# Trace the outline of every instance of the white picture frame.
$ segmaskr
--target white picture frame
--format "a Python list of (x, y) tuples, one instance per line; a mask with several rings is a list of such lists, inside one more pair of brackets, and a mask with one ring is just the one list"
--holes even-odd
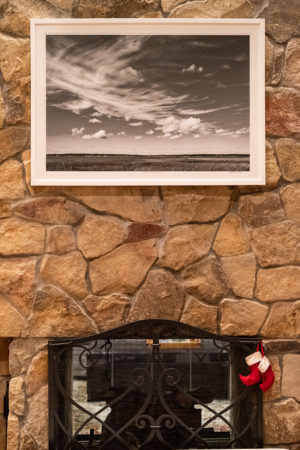
[[(265, 131), (264, 50), (265, 28), (263, 19), (31, 19), (31, 68), (32, 74), (31, 99), (32, 105), (31, 128), (31, 185), (73, 186), (100, 185), (260, 185), (265, 183)], [(93, 41), (98, 50), (102, 43), (107, 65), (97, 65), (100, 79), (109, 64), (108, 53), (112, 58), (112, 86), (99, 82), (98, 92), (90, 82), (91, 76), (95, 77), (95, 57), (90, 52)], [(199, 56), (195, 63), (189, 65), (186, 59), (173, 64), (171, 59), (173, 42), (182, 47), (181, 55)], [(229, 39), (239, 48), (248, 38), (249, 54), (234, 55), (234, 65), (227, 64), (225, 59), (233, 58), (231, 45), (225, 45)], [(178, 78), (174, 78), (174, 91), (167, 85), (168, 73), (164, 66), (161, 70), (158, 61), (178, 68)], [(142, 53), (146, 42), (158, 51), (154, 63)], [(200, 96), (207, 100), (194, 102), (196, 87), (206, 86), (211, 94)], [(151, 72), (151, 64), (158, 67), (147, 80), (142, 70), (137, 70), (131, 61), (139, 61), (140, 66)], [(115, 48), (125, 48), (139, 41), (125, 61), (122, 52), (116, 55)], [(116, 122), (130, 133), (140, 123), (141, 136), (135, 136), (117, 131)], [(187, 45), (199, 47), (197, 54), (185, 51)], [(212, 93), (213, 82), (219, 88), (222, 95)], [(81, 131), (96, 124), (97, 119), (100, 129)], [(248, 105), (238, 101), (242, 95), (247, 97), (248, 93)], [(165, 43), (167, 38), (171, 48), (165, 48), (165, 54), (161, 53)], [(67, 131), (55, 131), (64, 124), (68, 125)], [(239, 74), (245, 82), (240, 84), (235, 82)], [(223, 94), (228, 103), (218, 103)], [(221, 124), (234, 116), (229, 126)], [(154, 72), (158, 74), (156, 84), (152, 81)], [(219, 60), (221, 69), (212, 70)], [(80, 126), (78, 118), (89, 124)], [(248, 126), (241, 126), (242, 121), (248, 120)], [(151, 105), (151, 88), (155, 99)], [(248, 73), (239, 67), (248, 67)], [(126, 82), (118, 79), (121, 75)], [(248, 66), (243, 62), (248, 58)], [(73, 116), (75, 125), (71, 127)], [(228, 84), (231, 76), (233, 83)]]

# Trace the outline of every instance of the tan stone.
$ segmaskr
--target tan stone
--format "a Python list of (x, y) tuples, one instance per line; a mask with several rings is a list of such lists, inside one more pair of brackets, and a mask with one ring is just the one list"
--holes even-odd
[(5, 83), (9, 83), (13, 81), (22, 77), (30, 75), (30, 44), (29, 39), (15, 38), (6, 34), (0, 33), (0, 65), (3, 78)]
[[(9, 350), (10, 339), (5, 339), (1, 338), (0, 341), (0, 376), (5, 376), (9, 375), (9, 368), (8, 363), (9, 357), (9, 353), (8, 348)], [(1, 413), (1, 405), (0, 407), (0, 415)]]
[(300, 143), (292, 139), (286, 139), (279, 139), (276, 143), (276, 151), (280, 166), (283, 178), (288, 181), (294, 182), (300, 180)]
[(76, 302), (69, 298), (56, 288), (51, 286), (46, 286), (38, 290), (34, 306), (33, 312), (29, 318), (23, 332), (23, 337), (51, 337), (76, 336), (80, 337), (94, 334), (97, 330), (83, 312)]
[(191, 186), (187, 187), (162, 187), (165, 203), (165, 212), (167, 222), (172, 225), (188, 222), (207, 222), (214, 221), (225, 214), (229, 208), (231, 197), (231, 192), (229, 188), (225, 187), (195, 187)]
[(44, 350), (39, 353), (33, 358), (28, 370), (26, 377), (26, 394), (30, 396), (38, 391), (43, 386), (47, 385), (48, 381), (48, 350)]
[(22, 317), (5, 298), (5, 297), (0, 294), (0, 337), (18, 337), (22, 330), (25, 322)]
[(46, 246), (46, 252), (49, 253), (59, 254), (64, 254), (72, 251), (76, 249), (76, 243), (75, 238), (72, 227), (67, 225), (58, 225), (47, 229)]
[(20, 444), (20, 448), (23, 450), (39, 450), (36, 443), (33, 439), (26, 431), (22, 430), (21, 431)]
[(0, 450), (6, 450), (6, 418), (2, 415), (0, 415)]
[(182, 0), (161, 0), (161, 5), (164, 11), (170, 11), (175, 8), (178, 4), (182, 3)]
[(9, 201), (0, 201), (0, 218), (6, 218), (11, 216), (12, 215), (11, 204)]
[(264, 420), (264, 444), (283, 444), (296, 442), (300, 440), (300, 405), (293, 399), (289, 398), (278, 402), (268, 403), (264, 404), (263, 416)]
[(270, 76), (272, 72), (272, 64), (273, 60), (274, 48), (271, 42), (267, 36), (265, 38), (265, 79), (266, 83), (268, 83), (270, 79)]
[(268, 312), (268, 307), (260, 304), (256, 302), (244, 299), (239, 300), (225, 299), (221, 303), (221, 312), (222, 316), (220, 325), (221, 327), (221, 333), (227, 335), (257, 335), (265, 320)]
[(34, 223), (25, 223), (13, 218), (5, 219), (0, 222), (0, 254), (5, 255), (32, 254), (39, 254), (43, 252), (44, 246), (44, 228), (42, 225)]
[(116, 292), (130, 294), (135, 292), (137, 288), (143, 280), (151, 266), (154, 262), (157, 256), (155, 241), (153, 238), (149, 240), (125, 244), (119, 247), (108, 254), (92, 261), (90, 264), (90, 276), (93, 293), (98, 294), (108, 294)]
[(287, 218), (296, 222), (300, 223), (300, 183), (297, 183), (290, 185), (281, 191), (281, 198), (283, 202), (285, 211)]
[(138, 320), (154, 318), (175, 320), (179, 320), (184, 302), (184, 293), (181, 285), (170, 273), (163, 270), (152, 270), (149, 274), (145, 282), (133, 303), (129, 316), (128, 321), (133, 322)]
[(53, 224), (53, 223), (75, 225), (84, 217), (85, 211), (83, 207), (77, 203), (70, 201), (63, 197), (55, 196), (57, 197), (45, 197), (37, 198), (18, 203), (13, 209), (15, 215), (27, 220), (36, 221)]
[(202, 1), (191, 1), (178, 6), (172, 11), (169, 17), (177, 18), (188, 18), (201, 17), (205, 18), (208, 17), (217, 18), (222, 17), (226, 18), (231, 17), (254, 17), (254, 9), (252, 5), (245, 0), (209, 0), (205, 2), (201, 0)]
[(167, 229), (165, 226), (151, 223), (135, 222), (130, 224), (127, 228), (127, 234), (124, 243), (135, 242), (156, 237), (160, 237), (166, 233)]
[(163, 18), (163, 16), (160, 11), (150, 11), (150, 12), (145, 14), (140, 17), (142, 18)]
[(36, 258), (0, 258), (0, 291), (9, 298), (15, 307), (25, 316), (27, 316), (31, 310), (34, 301), (36, 288)]
[(20, 127), (15, 126), (11, 126), (0, 130), (0, 162), (1, 162), (8, 158), (13, 156), (23, 150), (28, 140), (29, 136), (28, 129)]
[(222, 221), (219, 229), (214, 243), (213, 248), (216, 253), (221, 256), (230, 256), (243, 254), (248, 253), (250, 248), (247, 239), (246, 234), (243, 228), (243, 223), (241, 219), (238, 215), (234, 214), (228, 214)]
[(31, 86), (30, 77), (28, 76), (12, 82), (4, 87), (5, 109), (5, 119), (6, 123), (10, 125), (14, 125), (20, 123), (24, 123), (29, 124), (30, 122), (31, 107), (30, 96), (30, 88)]
[(30, 397), (30, 401), (28, 403), (28, 412), (26, 416), (26, 420), (24, 424), (24, 430), (33, 438), (36, 443), (39, 450), (48, 450), (48, 386), (46, 385), (41, 388), (40, 390)]
[(275, 193), (262, 193), (264, 194), (242, 196), (239, 201), (238, 211), (243, 220), (251, 227), (258, 227), (274, 222), (281, 221), (285, 219), (284, 213), (282, 209), (279, 195)]
[(281, 398), (281, 371), (278, 357), (274, 356), (268, 356), (272, 369), (274, 373), (275, 379), (273, 384), (269, 390), (263, 393), (263, 402), (269, 402)]
[(88, 293), (86, 280), (85, 278), (87, 267), (86, 263), (80, 252), (74, 251), (64, 255), (47, 255), (43, 258), (40, 269), (40, 274), (43, 280), (47, 283), (56, 285), (62, 288), (70, 295), (76, 298), (83, 299)]
[(188, 297), (185, 304), (180, 320), (182, 322), (201, 329), (211, 332), (216, 333), (217, 331), (217, 315), (218, 307), (210, 306), (198, 300), (193, 297)]
[(60, 8), (64, 10), (71, 10), (74, 0), (48, 0), (48, 2), (52, 4), (54, 6), (58, 8)]
[(299, 30), (300, 15), (299, 4), (298, 0), (289, 0), (287, 8), (287, 0), (277, 0), (273, 1), (269, 1), (262, 14), (261, 17), (265, 18), (266, 22), (266, 31), (275, 41), (280, 42), (284, 42), (291, 38), (294, 34), (298, 34)]
[(249, 298), (253, 297), (253, 291), (255, 284), (256, 266), (256, 262), (255, 258), (253, 254), (249, 253), (250, 254), (240, 255), (231, 257), (221, 258), (221, 265), (224, 272), (233, 291), (237, 296)]
[(299, 337), (300, 333), (300, 301), (295, 302), (279, 302), (274, 304), (271, 309), (268, 317), (261, 331), (262, 335), (268, 337)]
[(35, 355), (47, 347), (48, 341), (47, 339), (34, 338), (34, 339), (28, 338), (30, 339), (14, 339), (11, 343), (9, 349), (9, 369), (11, 377), (17, 377), (22, 374), (25, 375)]
[(19, 416), (23, 416), (25, 413), (25, 391), (24, 386), (25, 388), (24, 380), (23, 376), (17, 376), (19, 377), (12, 378), (9, 385), (9, 403), (10, 411), (12, 411), (15, 415)]
[[(61, 10), (54, 7), (47, 1), (41, 1), (37, 2), (30, 0), (5, 0), (0, 3), (0, 12), (1, 16), (0, 31), (14, 35), (23, 36), (30, 36), (30, 18), (43, 18), (47, 19), (52, 18), (61, 17), (66, 14)], [(60, 0), (54, 0), (55, 2)]]
[(120, 294), (113, 294), (105, 296), (99, 296), (91, 295), (87, 297), (83, 301), (84, 306), (95, 322), (98, 326), (101, 331), (115, 328), (124, 324), (126, 319), (130, 304), (129, 298), (127, 296)]
[(25, 171), (25, 177), (27, 185), (29, 192), (33, 195), (37, 195), (43, 193), (49, 193), (55, 191), (56, 187), (48, 186), (31, 186), (31, 159), (30, 150), (25, 150), (22, 154), (22, 159)]
[(24, 197), (25, 191), (25, 186), (23, 180), (23, 169), (22, 164), (14, 160), (8, 160), (0, 165), (0, 198), (5, 199), (19, 199)]
[(274, 48), (273, 64), (271, 80), (271, 84), (273, 85), (277, 85), (281, 80), (283, 71), (284, 61), (285, 51), (284, 46), (280, 45), (275, 45)]
[(122, 221), (116, 218), (103, 216), (94, 216), (90, 215), (85, 217), (84, 221), (80, 226), (77, 233), (77, 240), (78, 246), (86, 258), (94, 258), (109, 252), (119, 245), (124, 240), (126, 233), (125, 227)]
[(119, 17), (124, 18), (131, 17), (136, 18), (148, 12), (157, 10), (159, 5), (159, 0), (122, 0), (122, 3), (118, 0), (103, 0), (100, 2), (97, 0), (79, 0), (73, 3), (72, 17), (80, 18), (93, 17), (103, 17), (112, 18)]
[(282, 395), (285, 397), (294, 397), (299, 403), (300, 399), (300, 386), (299, 382), (300, 376), (300, 354), (287, 354), (283, 356), (283, 365), (282, 388)]
[(134, 221), (147, 222), (156, 222), (162, 220), (161, 203), (157, 187), (138, 187), (104, 186), (102, 187), (75, 187), (65, 188), (66, 192), (82, 201), (85, 204), (97, 211), (120, 216)]
[(285, 64), (283, 80), (284, 84), (288, 86), (300, 88), (300, 38), (294, 38), (289, 41), (287, 45), (286, 54), (286, 60)]
[(179, 270), (194, 262), (204, 256), (208, 254), (217, 228), (217, 224), (209, 224), (205, 225), (186, 225), (173, 228), (169, 231), (163, 244), (160, 257), (158, 264), (162, 266), (171, 268), (175, 270)]
[(274, 188), (277, 186), (281, 176), (281, 173), (279, 169), (272, 145), (270, 142), (266, 141), (266, 152), (265, 156), (266, 162), (266, 181), (265, 185), (249, 185), (239, 186), (239, 191), (243, 194), (261, 191), (269, 190)]
[(257, 274), (257, 282), (255, 292), (256, 297), (263, 301), (270, 302), (278, 300), (292, 300), (300, 298), (300, 267), (289, 266), (266, 269), (259, 270)]
[(300, 93), (290, 88), (266, 88), (266, 131), (268, 135), (275, 136), (287, 136), (299, 132), (300, 126), (300, 119), (299, 115), (300, 105)]
[[(4, 107), (4, 103), (3, 94), (0, 90), (0, 130), (3, 127), (4, 121), (5, 112)], [(2, 450), (1, 447), (0, 448)]]
[(291, 264), (296, 264), (300, 262), (300, 225), (290, 222), (280, 222), (271, 224), (255, 229), (250, 232), (250, 243), (253, 251), (257, 257), (260, 265), (264, 267), (265, 266)]
[[(7, 377), (0, 377), (0, 418), (4, 413), (4, 400), (5, 396), (7, 393), (7, 388), (9, 380), (9, 378)], [(1, 438), (1, 427), (0, 429), (0, 440)], [(2, 450), (1, 447), (0, 445), (0, 449)]]
[(7, 446), (6, 450), (15, 450), (19, 448), (20, 433), (19, 422), (18, 417), (11, 412), (9, 414), (7, 426)]
[(215, 304), (228, 293), (228, 285), (224, 274), (218, 264), (217, 260), (214, 256), (210, 256), (196, 263), (183, 270), (182, 274), (184, 287), (188, 293), (199, 299), (211, 304)]

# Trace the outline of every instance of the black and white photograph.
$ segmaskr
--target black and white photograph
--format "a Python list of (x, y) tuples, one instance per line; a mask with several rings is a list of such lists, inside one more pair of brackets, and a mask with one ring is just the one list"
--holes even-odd
[(63, 34), (49, 32), (46, 36), (45, 43), (46, 62), (45, 66), (46, 116), (46, 173), (79, 173), (88, 172), (109, 173), (145, 174), (152, 173), (173, 175), (185, 173), (223, 174), (249, 174), (251, 165), (250, 130), (250, 34), (177, 34), (173, 33), (125, 34)]

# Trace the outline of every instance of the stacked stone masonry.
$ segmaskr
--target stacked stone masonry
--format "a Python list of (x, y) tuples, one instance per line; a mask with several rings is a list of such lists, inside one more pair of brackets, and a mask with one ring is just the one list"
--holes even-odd
[[(4, 0), (0, 5), (0, 337), (13, 339), (10, 345), (10, 409), (7, 450), (47, 450), (47, 340), (54, 337), (90, 335), (134, 320), (155, 317), (179, 320), (216, 333), (235, 335), (261, 335), (268, 347), (277, 381), (264, 398), (265, 446), (289, 446), (293, 450), (300, 449), (300, 395), (299, 391), (300, 341), (300, 138), (300, 10), (298, 0), (110, 0)], [(200, 187), (35, 187), (30, 185), (30, 84), (29, 19), (38, 17), (44, 18), (127, 17), (221, 17), (246, 18), (263, 17), (266, 21), (266, 186)], [(0, 369), (0, 421), (4, 421), (1, 410), (3, 379), (9, 375), (1, 346)]]

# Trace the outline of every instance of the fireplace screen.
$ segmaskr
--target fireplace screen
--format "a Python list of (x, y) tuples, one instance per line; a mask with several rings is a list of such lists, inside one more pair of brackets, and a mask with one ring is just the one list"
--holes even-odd
[(262, 447), (262, 405), (261, 392), (256, 386), (244, 387), (238, 377), (238, 373), (247, 371), (243, 357), (255, 350), (256, 339), (218, 336), (180, 323), (162, 320), (149, 320), (134, 323), (88, 338), (49, 342), (49, 438), (50, 450), (79, 449), (135, 450), (225, 448), (251, 448)]

